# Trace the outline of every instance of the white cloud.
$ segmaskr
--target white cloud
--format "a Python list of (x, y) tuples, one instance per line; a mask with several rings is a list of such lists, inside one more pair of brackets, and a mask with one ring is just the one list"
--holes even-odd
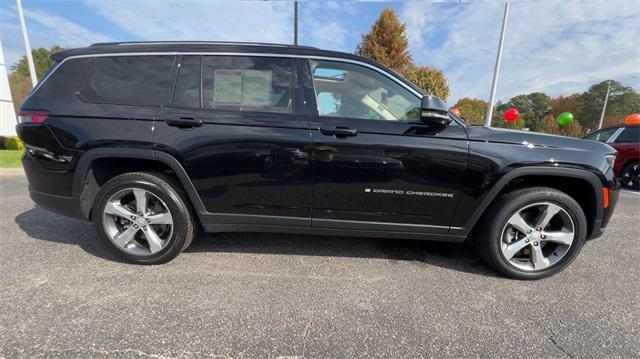
[[(637, 20), (638, 2), (630, 0), (604, 2), (582, 1), (512, 1), (496, 98), (505, 100), (516, 94), (543, 91), (553, 96), (583, 91), (591, 84), (610, 78), (627, 80), (640, 73), (640, 24)], [(451, 101), (467, 96), (488, 99), (503, 10), (503, 2), (475, 2), (462, 4), (420, 3), (404, 3), (400, 16), (407, 22), (411, 49), (417, 62), (436, 66), (444, 69), (452, 89)]]
[(204, 1), (168, 1), (160, 3), (155, 1), (95, 0), (87, 0), (87, 4), (95, 9), (97, 13), (103, 16), (140, 40), (217, 40), (291, 43), (293, 39), (293, 4), (288, 2), (241, 2), (219, 1), (214, 4)]
[[(95, 42), (111, 41), (110, 37), (101, 33), (90, 30), (62, 17), (53, 15), (37, 10), (30, 10), (25, 8), (24, 12), (29, 34), (30, 42), (32, 48), (46, 47), (47, 48), (55, 44), (65, 47), (71, 47), (86, 46)], [(7, 64), (9, 67), (21, 58), (25, 53), (24, 45), (22, 39), (17, 10), (15, 7), (5, 7), (0, 16), (0, 22), (2, 22), (2, 31), (0, 34)]]
[(29, 21), (32, 21), (32, 26), (29, 28), (37, 32), (39, 31), (46, 32), (49, 37), (56, 40), (60, 45), (75, 46), (85, 46), (92, 43), (99, 42), (106, 42), (112, 40), (109, 36), (87, 29), (77, 24), (62, 17), (51, 15), (45, 12), (38, 10), (30, 10), (24, 9), (25, 18)]
[(353, 6), (349, 4), (334, 2), (327, 2), (323, 3), (315, 2), (306, 2), (299, 6), (300, 25), (299, 23), (301, 44), (309, 44), (321, 48), (341, 51), (345, 49), (347, 36), (350, 31), (347, 24), (334, 14), (341, 13), (351, 14), (353, 10)]

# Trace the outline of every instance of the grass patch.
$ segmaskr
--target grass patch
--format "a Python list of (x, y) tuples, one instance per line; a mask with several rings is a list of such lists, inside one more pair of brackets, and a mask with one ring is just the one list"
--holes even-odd
[(20, 160), (23, 152), (22, 150), (0, 150), (0, 168), (21, 168), (22, 164)]

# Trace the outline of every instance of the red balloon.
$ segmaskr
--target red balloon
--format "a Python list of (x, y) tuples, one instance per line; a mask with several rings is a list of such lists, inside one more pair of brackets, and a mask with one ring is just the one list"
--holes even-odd
[(515, 108), (509, 108), (509, 109), (505, 111), (503, 117), (506, 122), (512, 122), (516, 121), (519, 117), (519, 111)]

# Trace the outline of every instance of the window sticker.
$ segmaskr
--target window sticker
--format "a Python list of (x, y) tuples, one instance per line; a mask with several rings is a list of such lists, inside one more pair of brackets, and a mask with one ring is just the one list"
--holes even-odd
[(251, 106), (266, 106), (270, 105), (270, 98), (272, 87), (272, 71), (264, 70), (245, 70), (243, 75), (242, 92), (242, 105)]
[(214, 75), (214, 104), (219, 105), (265, 106), (269, 106), (271, 102), (272, 82), (272, 71), (264, 70), (215, 70)]
[(242, 88), (243, 70), (215, 70), (214, 75), (214, 104), (241, 104), (242, 98)]

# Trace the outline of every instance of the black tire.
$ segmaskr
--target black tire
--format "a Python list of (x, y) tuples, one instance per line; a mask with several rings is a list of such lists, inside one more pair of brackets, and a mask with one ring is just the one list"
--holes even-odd
[[(511, 278), (529, 280), (536, 280), (551, 276), (563, 270), (574, 260), (581, 250), (586, 240), (587, 224), (585, 215), (579, 204), (571, 197), (565, 193), (552, 188), (542, 187), (527, 187), (512, 191), (501, 196), (493, 203), (484, 215), (482, 221), (476, 231), (475, 236), (476, 248), (483, 259), (495, 270)], [(524, 270), (513, 265), (504, 257), (500, 248), (502, 239), (502, 232), (511, 216), (519, 210), (527, 206), (540, 202), (548, 202), (559, 206), (567, 212), (573, 221), (575, 234), (573, 242), (564, 256), (555, 264), (547, 268), (539, 270)]]
[[(117, 176), (111, 179), (103, 185), (98, 193), (92, 209), (92, 219), (99, 237), (116, 253), (129, 262), (140, 264), (160, 264), (165, 263), (173, 259), (190, 245), (197, 233), (197, 223), (194, 215), (186, 199), (186, 195), (174, 179), (162, 173), (150, 172), (132, 172)], [(146, 255), (132, 255), (114, 244), (107, 233), (105, 228), (103, 215), (107, 202), (112, 195), (127, 188), (140, 188), (152, 193), (164, 202), (171, 214), (173, 222), (173, 230), (165, 246), (158, 252)]]
[(620, 180), (621, 184), (626, 188), (636, 190), (640, 190), (640, 161), (635, 161), (630, 163), (626, 165), (623, 169), (621, 173)]

